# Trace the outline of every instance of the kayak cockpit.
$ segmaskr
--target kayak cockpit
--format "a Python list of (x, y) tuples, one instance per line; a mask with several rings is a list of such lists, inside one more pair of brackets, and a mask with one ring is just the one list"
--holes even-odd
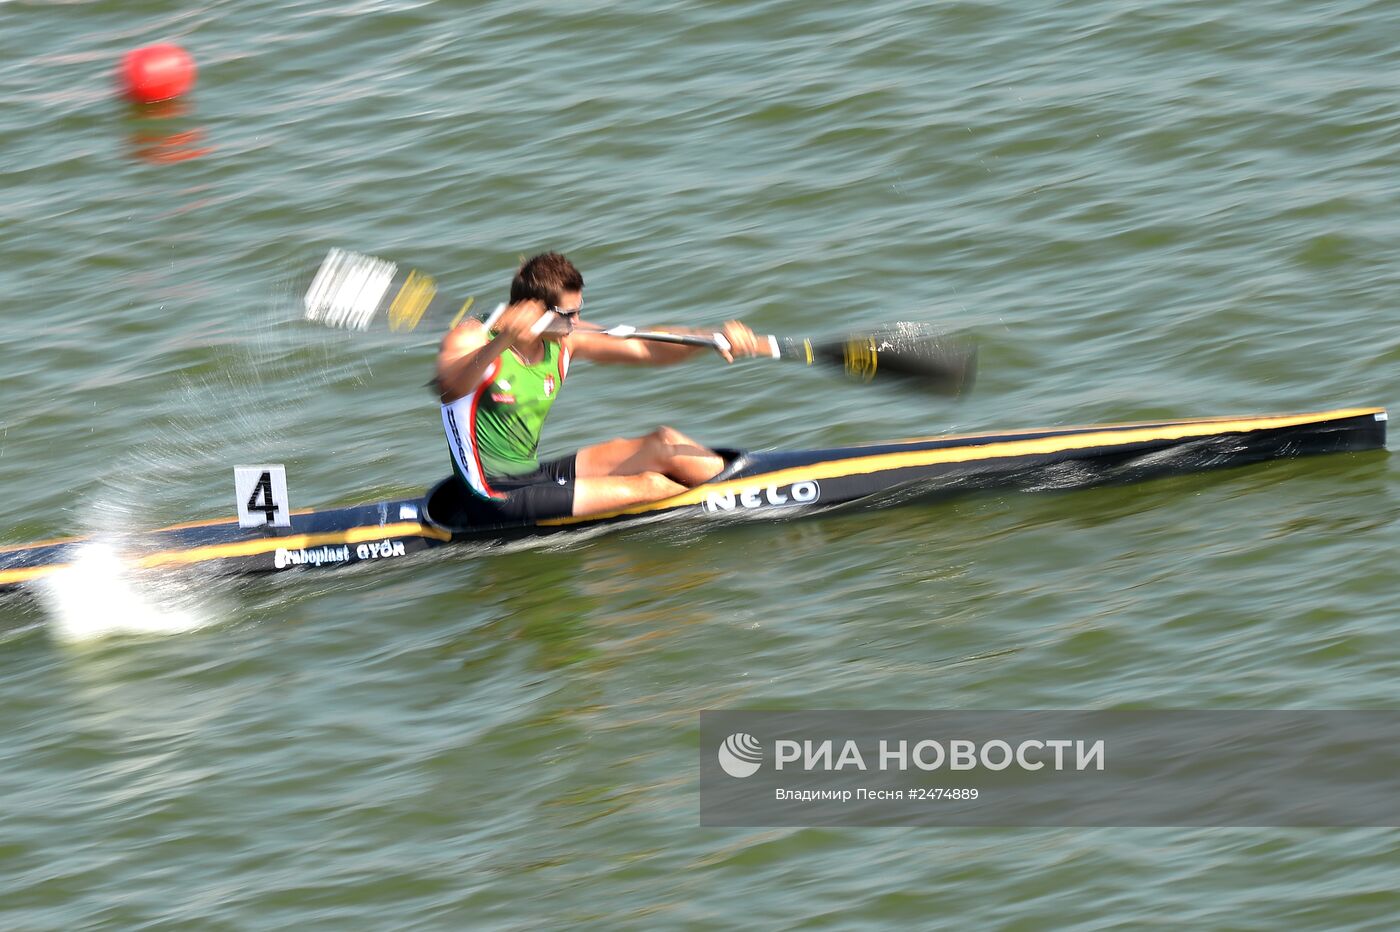
[[(481, 500), (455, 475), (449, 475), (430, 489), (424, 499), (422, 518), (428, 523), (450, 531), (482, 530), (509, 526), (482, 520)], [(732, 449), (715, 449), (725, 459), (725, 467), (705, 484), (720, 482), (734, 477), (749, 465), (749, 456), (743, 451)]]
[(449, 530), (466, 528), (471, 523), (468, 519), (467, 512), (472, 493), (455, 475), (449, 475), (434, 485), (424, 498), (423, 513), (420, 517), (424, 522)]

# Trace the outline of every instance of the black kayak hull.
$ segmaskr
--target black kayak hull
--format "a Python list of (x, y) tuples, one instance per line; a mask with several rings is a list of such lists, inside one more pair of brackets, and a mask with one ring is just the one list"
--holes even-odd
[[(133, 568), (191, 570), (212, 575), (256, 574), (296, 569), (324, 569), (395, 559), (454, 543), (494, 544), (587, 528), (662, 520), (718, 521), (726, 518), (783, 519), (843, 505), (879, 505), (994, 488), (1039, 489), (1074, 488), (1244, 465), (1278, 458), (1384, 449), (1387, 413), (1382, 408), (1356, 408), (1304, 414), (1180, 420), (945, 436), (822, 450), (730, 454), (730, 466), (714, 480), (670, 498), (602, 515), (548, 519), (530, 525), (488, 526), (462, 524), (458, 502), (466, 492), (455, 479), (446, 479), (423, 496), (293, 514), (290, 528), (240, 528), (234, 519), (180, 525), (151, 532), (126, 561)], [(73, 560), (84, 539), (76, 538), (0, 549), (0, 592), (10, 592), (62, 569)]]

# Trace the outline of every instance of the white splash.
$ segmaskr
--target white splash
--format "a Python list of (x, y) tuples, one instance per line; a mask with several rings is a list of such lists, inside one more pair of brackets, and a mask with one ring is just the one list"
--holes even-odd
[(173, 583), (137, 584), (116, 549), (99, 541), (78, 547), (70, 565), (44, 578), (38, 585), (39, 596), (49, 617), (50, 631), (56, 639), (69, 643), (79, 643), (119, 635), (166, 635), (188, 632), (215, 622), (215, 614), (191, 599), (190, 591)]

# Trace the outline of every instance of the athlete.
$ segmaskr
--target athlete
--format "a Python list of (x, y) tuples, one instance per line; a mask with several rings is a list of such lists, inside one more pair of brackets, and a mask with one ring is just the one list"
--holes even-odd
[[(474, 493), (470, 503), (471, 520), (489, 523), (516, 523), (551, 517), (596, 514), (667, 497), (708, 480), (723, 469), (723, 457), (670, 427), (661, 426), (645, 436), (615, 439), (580, 449), (577, 453), (541, 463), (537, 454), (543, 424), (575, 358), (615, 364), (666, 365), (685, 360), (706, 348), (617, 338), (579, 328), (584, 284), (579, 270), (560, 253), (537, 255), (521, 264), (511, 284), (509, 305), (490, 326), (471, 318), (450, 331), (442, 342), (436, 365), (436, 385), (442, 404), (442, 417), (457, 477)], [(755, 354), (759, 345), (752, 331), (739, 321), (730, 321), (720, 330), (731, 347), (719, 351), (726, 361)], [(658, 328), (675, 333), (709, 333), (685, 328)]]

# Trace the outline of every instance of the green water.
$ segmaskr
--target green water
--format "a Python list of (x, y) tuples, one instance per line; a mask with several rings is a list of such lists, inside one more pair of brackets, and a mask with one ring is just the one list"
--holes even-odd
[[(1395, 403), (1400, 343), (1395, 323), (1400, 9), (1382, 2), (1245, 2), (652, 3), (102, 2), (0, 4), (0, 386), (0, 541), (101, 534), (229, 513), (235, 463), (285, 462), (295, 507), (364, 500), (427, 486), (449, 468), (427, 379), (436, 335), (339, 335), (297, 322), (299, 280), (332, 245), (382, 254), (434, 271), (452, 292), (494, 304), (520, 255), (556, 247), (584, 268), (591, 316), (606, 322), (717, 322), (737, 315), (765, 332), (826, 333), (903, 318), (978, 329), (984, 341), (976, 394), (958, 405), (773, 364), (700, 362), (657, 372), (575, 367), (549, 426), (546, 454), (668, 422), (712, 444), (789, 449), (965, 430)], [(5, 928), (538, 928), (542, 927), (1387, 928), (1400, 905), (1400, 843), (1392, 830), (700, 830), (696, 714), (702, 708), (1389, 708), (1396, 703), (1400, 468), (1382, 454), (1297, 461), (1110, 490), (999, 496), (775, 526), (608, 535), (550, 550), (473, 554), (231, 585), (152, 580), (144, 603), (120, 603), (88, 581), (0, 607), (0, 918)], [(183, 113), (138, 114), (113, 101), (109, 75), (123, 50), (168, 38), (188, 46), (203, 70)], [(166, 634), (93, 636), (132, 625), (170, 628)]]

